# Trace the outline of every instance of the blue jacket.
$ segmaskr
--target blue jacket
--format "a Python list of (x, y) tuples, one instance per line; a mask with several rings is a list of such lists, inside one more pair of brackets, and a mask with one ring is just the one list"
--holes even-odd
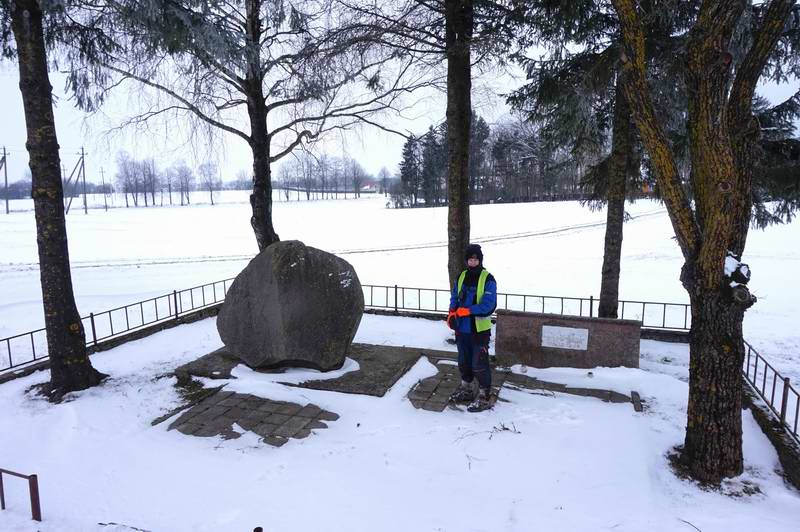
[(469, 304), (475, 302), (477, 290), (477, 286), (471, 286), (464, 283), (462, 287), (461, 299), (459, 301), (458, 292), (458, 281), (456, 280), (452, 288), (449, 308), (454, 309), (461, 307), (466, 307), (470, 309), (471, 316), (464, 318), (457, 318), (458, 322), (457, 332), (462, 333), (471, 333), (475, 331), (473, 316), (483, 317), (490, 316), (494, 311), (496, 307), (497, 297), (497, 288), (495, 278), (490, 274), (486, 281), (484, 289), (484, 293), (480, 304)]

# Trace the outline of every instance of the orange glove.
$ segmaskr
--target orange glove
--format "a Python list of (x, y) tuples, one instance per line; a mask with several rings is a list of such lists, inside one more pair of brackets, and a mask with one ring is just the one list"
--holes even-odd
[(447, 322), (448, 327), (453, 330), (457, 330), (456, 317), (456, 313), (455, 309), (451, 309), (448, 313)]
[(459, 317), (466, 317), (471, 315), (470, 309), (465, 307), (459, 307), (456, 311), (456, 315)]

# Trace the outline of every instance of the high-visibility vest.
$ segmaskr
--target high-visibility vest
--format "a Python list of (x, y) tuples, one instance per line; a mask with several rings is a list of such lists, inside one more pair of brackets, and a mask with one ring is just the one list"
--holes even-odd
[[(484, 294), (485, 290), (486, 279), (487, 279), (490, 273), (484, 269), (480, 273), (477, 287), (476, 304), (479, 304)], [(475, 316), (476, 332), (483, 332), (491, 329), (492, 324), (490, 317), (481, 317)], [(464, 270), (460, 275), (458, 281), (457, 290), (460, 297), (464, 280), (466, 276), (467, 270)]]

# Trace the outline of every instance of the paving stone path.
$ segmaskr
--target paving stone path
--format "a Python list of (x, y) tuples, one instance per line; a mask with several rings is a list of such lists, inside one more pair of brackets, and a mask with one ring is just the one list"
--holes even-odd
[(260, 435), (265, 443), (278, 447), (286, 443), (289, 438), (304, 438), (311, 434), (311, 430), (328, 428), (326, 422), (338, 420), (338, 414), (324, 410), (313, 404), (301, 405), (293, 403), (269, 400), (249, 394), (242, 394), (222, 390), (204, 399), (187, 410), (171, 423), (168, 430), (176, 429), (183, 434), (203, 437), (220, 436), (226, 439), (238, 438), (242, 435), (233, 429), (234, 424)]
[[(253, 395), (222, 391), (218, 387), (191, 391), (190, 407), (171, 423), (169, 430), (176, 429), (184, 434), (203, 437), (220, 436), (227, 439), (237, 438), (242, 435), (233, 428), (235, 424), (262, 437), (263, 441), (274, 446), (283, 445), (290, 438), (305, 438), (315, 429), (327, 428), (327, 421), (335, 421), (339, 417), (336, 413), (325, 411), (314, 405), (302, 405), (265, 399)], [(315, 380), (289, 385), (336, 392), (370, 395), (382, 397), (415, 362), (421, 356), (420, 349), (391, 346), (382, 346), (353, 343), (347, 355), (359, 363), (359, 369), (334, 379)], [(174, 369), (174, 373), (181, 387), (195, 388), (201, 385), (193, 377), (203, 377), (211, 379), (232, 379), (232, 370), (242, 362), (231, 356), (224, 347)], [(176, 410), (152, 421), (157, 424), (175, 416)], [(448, 355), (447, 352), (433, 351), (439, 354)], [(280, 373), (280, 370), (271, 371), (267, 373)]]
[[(457, 365), (448, 360), (433, 359), (429, 356), (430, 361), (436, 365), (439, 371), (436, 375), (420, 380), (409, 392), (408, 397), (413, 406), (417, 408), (437, 412), (443, 412), (448, 405), (448, 399), (455, 391), (459, 385), (461, 380)], [(490, 401), (492, 405), (497, 401), (500, 389), (509, 373), (494, 369), (492, 375), (492, 392)], [(461, 409), (455, 405), (450, 404), (450, 408)]]
[[(637, 412), (641, 411), (641, 404), (637, 404), (639, 393), (632, 392), (632, 397), (613, 391), (600, 389), (571, 387), (563, 384), (544, 381), (524, 375), (515, 374), (505, 370), (492, 369), (492, 396), (491, 403), (493, 407), (499, 397), (503, 386), (520, 389), (533, 390), (543, 390), (581, 396), (598, 398), (606, 402), (619, 403), (632, 403)], [(461, 410), (461, 407), (449, 403), (448, 399), (457, 388), (460, 383), (460, 376), (457, 365), (447, 359), (429, 356), (428, 359), (435, 364), (438, 370), (437, 374), (417, 382), (408, 393), (408, 397), (413, 406), (417, 408), (437, 412), (442, 412), (448, 407)]]
[[(241, 437), (241, 432), (234, 429), (234, 425), (259, 435), (265, 443), (279, 447), (292, 438), (298, 439), (308, 437), (313, 430), (327, 428), (327, 422), (338, 420), (339, 415), (312, 404), (303, 405), (267, 399), (250, 394), (243, 394), (227, 391), (222, 387), (203, 389), (191, 400), (196, 401), (170, 423), (169, 430), (175, 429), (184, 434), (202, 437), (220, 436), (227, 439)], [(423, 353), (418, 350), (383, 346), (358, 346), (352, 351), (354, 358), (359, 361), (361, 370), (335, 380), (305, 383), (300, 385), (334, 391), (382, 396), (413, 364), (421, 354), (438, 367), (438, 374), (417, 382), (407, 394), (414, 407), (440, 413), (449, 407), (460, 410), (466, 407), (447, 403), (461, 381), (453, 352), (427, 350)], [(540, 390), (592, 397), (611, 402), (632, 402), (632, 397), (608, 390), (571, 387), (509, 372), (504, 369), (492, 369), (492, 406), (497, 401), (503, 387), (530, 390)], [(224, 361), (217, 360), (221, 355), (216, 352), (201, 358), (199, 362), (177, 368), (176, 375), (185, 383), (192, 382), (191, 376), (195, 374), (230, 377), (230, 370), (233, 366)], [(173, 417), (175, 413), (169, 413), (152, 422), (156, 424)], [(632, 392), (634, 406), (637, 406), (638, 393)], [(636, 411), (641, 411), (641, 400)]]

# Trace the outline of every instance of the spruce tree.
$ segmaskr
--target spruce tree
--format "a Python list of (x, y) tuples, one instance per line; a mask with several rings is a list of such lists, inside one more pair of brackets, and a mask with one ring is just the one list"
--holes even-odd
[(411, 134), (403, 145), (402, 158), (400, 165), (400, 178), (404, 194), (411, 198), (411, 204), (416, 206), (418, 198), (421, 175), (419, 149), (419, 140)]

